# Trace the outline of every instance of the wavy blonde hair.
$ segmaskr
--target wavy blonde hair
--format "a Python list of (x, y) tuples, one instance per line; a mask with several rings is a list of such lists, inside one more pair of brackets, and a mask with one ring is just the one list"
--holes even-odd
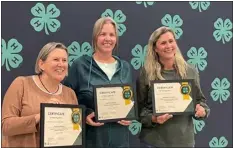
[[(159, 60), (159, 56), (155, 51), (156, 43), (162, 34), (164, 34), (168, 32), (171, 32), (173, 35), (175, 40), (175, 35), (173, 31), (170, 28), (163, 26), (154, 31), (151, 35), (148, 42), (147, 53), (146, 57), (145, 58), (145, 63), (144, 67), (147, 75), (148, 84), (150, 85), (150, 81), (153, 80), (164, 80), (164, 79), (161, 74), (162, 66), (160, 61)], [(175, 57), (174, 66), (177, 72), (181, 77), (183, 80), (186, 76), (187, 70), (187, 63), (184, 59), (180, 50), (177, 45), (177, 47)]]

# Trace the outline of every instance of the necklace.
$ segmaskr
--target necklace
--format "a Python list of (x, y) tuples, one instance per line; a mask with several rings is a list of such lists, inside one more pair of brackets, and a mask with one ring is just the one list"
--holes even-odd
[(45, 86), (41, 80), (40, 75), (38, 75), (38, 77), (41, 83), (44, 88), (48, 93), (53, 94), (57, 93), (59, 89), (59, 85), (56, 91), (54, 92), (50, 92)]

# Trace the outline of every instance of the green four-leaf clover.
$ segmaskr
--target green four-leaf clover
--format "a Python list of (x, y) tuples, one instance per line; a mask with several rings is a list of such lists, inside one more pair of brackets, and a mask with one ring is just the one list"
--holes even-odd
[(219, 78), (215, 78), (213, 82), (212, 81), (211, 85), (213, 89), (210, 94), (213, 100), (216, 101), (219, 99), (221, 104), (223, 100), (224, 101), (227, 101), (228, 97), (229, 99), (230, 93), (228, 89), (230, 88), (230, 82), (226, 79), (228, 78), (223, 78), (220, 82), (220, 79)]
[(204, 129), (205, 123), (203, 120), (197, 120), (193, 118), (192, 117), (193, 121), (194, 127), (194, 133), (197, 134), (197, 132), (198, 132), (202, 131), (203, 127)]
[(60, 21), (56, 19), (60, 14), (60, 10), (56, 8), (57, 7), (53, 4), (49, 4), (47, 7), (47, 10), (42, 3), (38, 3), (33, 7), (31, 9), (31, 13), (36, 17), (32, 19), (31, 18), (30, 24), (34, 27), (35, 31), (39, 32), (44, 28), (45, 28), (45, 32), (48, 36), (49, 34), (48, 30), (52, 32), (56, 32), (60, 27), (61, 25)]
[(147, 8), (147, 5), (151, 6), (156, 2), (152, 2), (148, 1), (146, 2), (144, 1), (145, 2), (140, 1), (136, 1), (136, 4), (142, 4), (143, 3), (145, 8)]
[(183, 33), (183, 31), (180, 27), (182, 26), (183, 22), (183, 21), (180, 17), (179, 15), (175, 15), (172, 19), (172, 16), (170, 14), (166, 14), (161, 20), (161, 23), (165, 26), (169, 27), (170, 28), (174, 31), (175, 34), (175, 38), (178, 39), (180, 38)]
[(129, 126), (128, 128), (132, 134), (133, 135), (138, 135), (136, 134), (140, 133), (142, 124), (139, 122), (135, 120), (132, 120), (132, 122)]
[(222, 39), (223, 44), (225, 44), (225, 41), (228, 42), (231, 40), (232, 36), (232, 30), (231, 32), (232, 27), (232, 23), (230, 19), (226, 19), (224, 22), (222, 18), (218, 18), (214, 23), (214, 26), (216, 30), (213, 33), (213, 35), (216, 41), (220, 41)]
[(23, 61), (23, 59), (21, 55), (19, 53), (22, 49), (23, 47), (17, 40), (13, 38), (14, 39), (10, 39), (6, 45), (6, 43), (4, 39), (2, 39), (1, 47), (2, 51), (1, 50), (2, 58), (2, 67), (5, 64), (7, 71), (11, 71), (10, 67), (13, 68), (18, 68)]
[(118, 28), (117, 28), (119, 36), (122, 36), (126, 30), (126, 26), (123, 24), (121, 23), (124, 23), (126, 21), (126, 17), (124, 13), (120, 10), (117, 10), (113, 15), (113, 11), (110, 9), (106, 9), (105, 12), (102, 13), (101, 17), (112, 17), (117, 24)]
[(68, 51), (69, 55), (68, 60), (70, 66), (71, 66), (75, 59), (76, 59), (84, 55), (86, 55), (91, 56), (93, 52), (93, 50), (91, 46), (88, 42), (84, 42), (81, 46), (81, 47), (80, 49), (80, 44), (78, 42), (74, 41), (73, 43), (72, 41), (72, 44), (68, 46)]
[(134, 58), (131, 59), (131, 64), (134, 68), (135, 69), (137, 70), (144, 65), (144, 62), (147, 51), (147, 44), (144, 48), (143, 50), (142, 47), (142, 46), (138, 44), (132, 49), (132, 50), (131, 52), (134, 57)]
[(201, 46), (198, 50), (194, 47), (191, 47), (189, 51), (188, 50), (187, 55), (190, 59), (187, 62), (194, 65), (196, 67), (197, 71), (198, 69), (202, 71), (206, 68), (207, 64), (207, 61), (204, 59), (207, 57), (207, 53), (205, 49), (202, 47)]
[(190, 2), (189, 3), (192, 8), (193, 9), (197, 9), (198, 8), (200, 13), (201, 12), (202, 12), (203, 9), (204, 11), (208, 9), (210, 5), (210, 2), (206, 1), (199, 2), (197, 1), (192, 1)]
[(219, 139), (219, 141), (217, 137), (213, 137), (211, 141), (209, 143), (209, 147), (212, 148), (222, 148), (227, 146), (228, 144), (228, 140), (223, 136), (222, 135)]

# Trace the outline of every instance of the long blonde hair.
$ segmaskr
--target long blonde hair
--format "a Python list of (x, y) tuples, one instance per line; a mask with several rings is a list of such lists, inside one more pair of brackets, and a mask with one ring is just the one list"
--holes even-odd
[[(149, 86), (151, 80), (164, 80), (164, 79), (161, 74), (162, 66), (159, 60), (159, 56), (158, 55), (155, 51), (156, 42), (157, 42), (161, 35), (167, 33), (167, 32), (171, 32), (175, 39), (175, 35), (174, 33), (170, 28), (163, 26), (154, 31), (151, 35), (148, 42), (147, 54), (145, 58), (145, 62), (144, 67), (147, 75), (147, 79)], [(186, 77), (187, 63), (184, 59), (180, 50), (177, 45), (177, 47), (175, 57), (175, 59), (174, 66), (177, 72), (183, 80)]]

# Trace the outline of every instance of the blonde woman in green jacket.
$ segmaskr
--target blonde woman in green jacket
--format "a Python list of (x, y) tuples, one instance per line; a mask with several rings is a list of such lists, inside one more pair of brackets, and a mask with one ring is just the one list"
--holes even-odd
[[(193, 126), (192, 117), (198, 119), (203, 119), (209, 115), (210, 110), (206, 103), (206, 99), (201, 90), (199, 80), (199, 76), (197, 70), (188, 64), (187, 64), (182, 55), (179, 49), (173, 32), (170, 28), (166, 27), (160, 27), (151, 34), (148, 44), (148, 49), (145, 61), (145, 64), (140, 73), (139, 78), (137, 82), (138, 101), (140, 120), (142, 124), (142, 129), (140, 135), (140, 139), (142, 143), (143, 147), (149, 146), (156, 147), (192, 147), (195, 145), (194, 136), (194, 130)], [(196, 91), (192, 93), (194, 93), (196, 97), (194, 98), (195, 106), (195, 115), (179, 115), (165, 114), (158, 116), (153, 115), (152, 102), (152, 91), (150, 81), (155, 80), (179, 80), (181, 79), (194, 79), (194, 87)]]

